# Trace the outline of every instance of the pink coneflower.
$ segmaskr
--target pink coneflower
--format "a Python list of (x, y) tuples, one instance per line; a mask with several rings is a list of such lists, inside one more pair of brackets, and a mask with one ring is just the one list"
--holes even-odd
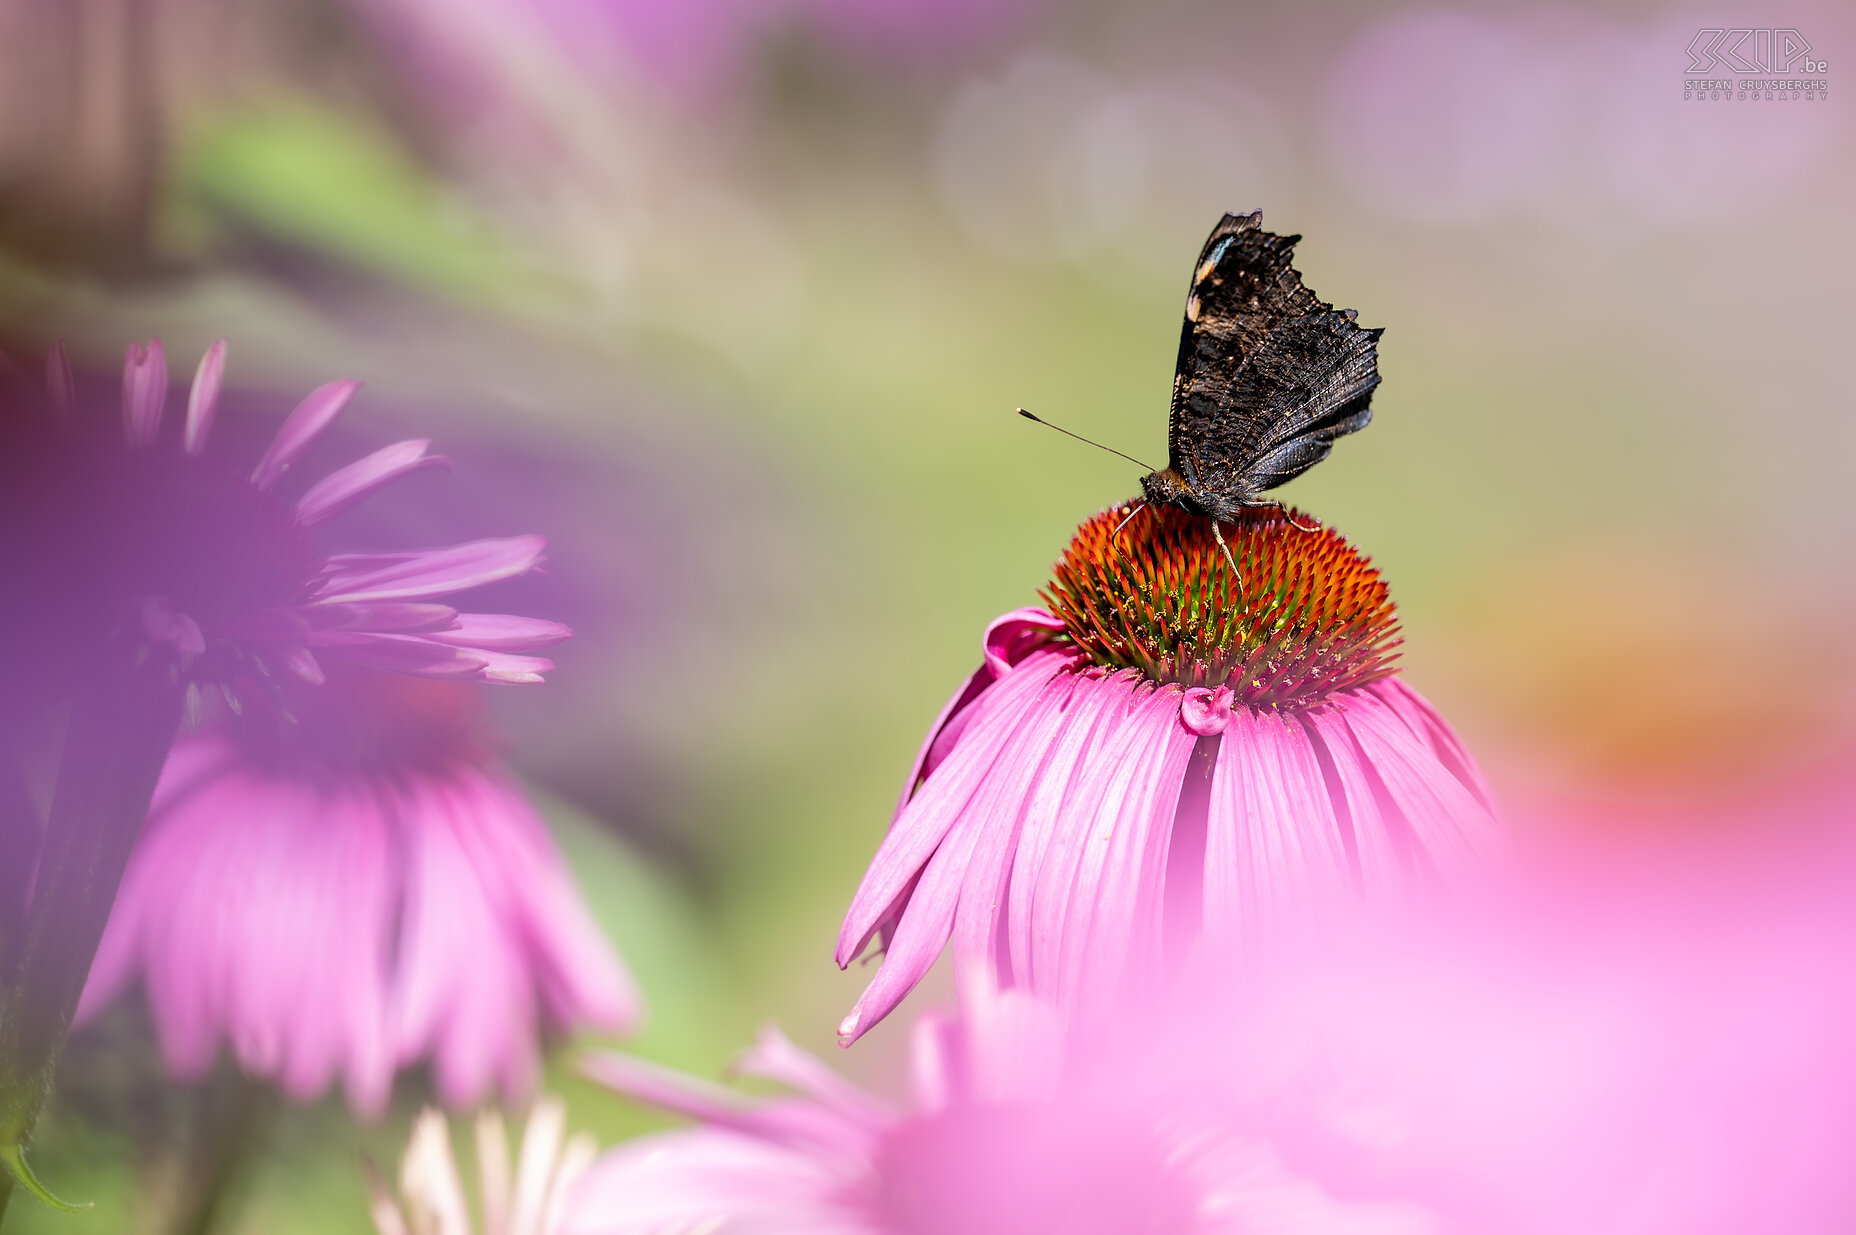
[(166, 430), (167, 362), (158, 340), (130, 347), (124, 368), (120, 433), (77, 406), (62, 352), (52, 354), (48, 408), (9, 408), (11, 452), (1, 530), (22, 584), (9, 606), (11, 623), (54, 652), (76, 659), (109, 640), (139, 641), (170, 656), (191, 680), (318, 681), (323, 660), (342, 659), (423, 676), (537, 683), (551, 664), (530, 654), (566, 637), (559, 623), (501, 615), (462, 613), (441, 601), (454, 593), (526, 573), (542, 561), (543, 538), (520, 536), (410, 552), (329, 554), (315, 540), (318, 528), (401, 475), (446, 463), (422, 439), (393, 443), (324, 477), (291, 498), (281, 492), (286, 477), (347, 406), (360, 384), (346, 379), (320, 386), (301, 401), (248, 472), (207, 453), (225, 361), (225, 343), (214, 343), (199, 365), (178, 432)]
[(1262, 1230), (1332, 1235), (1417, 1235), (1402, 1206), (1355, 1205), (1336, 1200), (1285, 1168), (1270, 1148), (1176, 1089), (1121, 1084), (1121, 1075), (1070, 1049), (1059, 1012), (1023, 992), (994, 993), (983, 975), (966, 985), (961, 1021), (923, 1018), (913, 1039), (913, 1101), (899, 1108), (853, 1086), (770, 1028), (736, 1071), (787, 1085), (797, 1093), (759, 1101), (628, 1057), (607, 1054), (588, 1061), (589, 1074), (623, 1094), (692, 1117), (700, 1127), (642, 1138), (602, 1155), (565, 1200), (562, 1235), (638, 1235), (693, 1230), (794, 1235), (1003, 1235), (1046, 1231), (1077, 1235), (1235, 1235)]
[(582, 902), (539, 817), (493, 760), (481, 697), (468, 686), (345, 669), (300, 699), (293, 719), (260, 705), (176, 741), (93, 967), (78, 1018), (86, 1020), (139, 973), (169, 1071), (186, 1080), (205, 1076), (220, 1042), (227, 1043), (247, 1073), (274, 1081), (292, 1100), (310, 1101), (339, 1075), (355, 1108), (368, 1115), (382, 1109), (395, 1069), (429, 1059), (440, 1096), (453, 1107), (477, 1102), (493, 1089), (518, 1097), (533, 1083), (543, 1028), (625, 1030), (639, 1006), (630, 979)]
[(842, 924), (836, 959), (844, 967), (881, 934), (888, 954), (839, 1033), (849, 1043), (888, 1013), (922, 977), (951, 936), (956, 956), (1071, 1007), (1103, 997), (1132, 973), (1154, 973), (1206, 942), (1209, 955), (1249, 949), (1320, 895), (1378, 894), (1422, 885), (1473, 858), (1495, 834), (1492, 806), (1475, 765), (1442, 718), (1392, 673), (1398, 625), (1385, 585), (1367, 559), (1331, 530), (1301, 531), (1281, 512), (1252, 512), (1228, 534), (1243, 582), (1233, 579), (1206, 520), (1156, 506), (1129, 520), (1125, 506), (1085, 522), (1058, 564), (1042, 608), (1002, 616), (986, 631), (984, 663), (929, 730), (892, 824)]
[(22, 667), (0, 710), (6, 736), (63, 729), (56, 784), (32, 883), (30, 911), (0, 1018), (0, 1210), (15, 1179), (49, 1203), (59, 1203), (33, 1177), (23, 1155), (114, 898), (190, 692), (209, 684), (261, 697), (324, 679), (324, 664), (342, 661), (435, 678), (536, 682), (550, 663), (530, 654), (567, 636), (560, 624), (513, 616), (461, 613), (442, 601), (455, 592), (526, 573), (539, 563), (544, 541), (528, 535), (422, 551), (329, 555), (315, 542), (315, 529), (397, 476), (436, 463), (423, 440), (390, 445), (285, 498), (281, 483), (351, 399), (357, 384), (341, 380), (313, 390), (287, 418), (251, 470), (235, 469), (206, 451), (223, 381), (224, 343), (212, 345), (200, 362), (180, 425), (167, 420), (167, 362), (158, 341), (129, 347), (123, 371), (119, 428), (83, 404), (61, 348), (52, 352), (45, 397), (35, 397), (6, 365), (0, 382), (0, 554), (10, 578), (0, 597), (0, 635)]

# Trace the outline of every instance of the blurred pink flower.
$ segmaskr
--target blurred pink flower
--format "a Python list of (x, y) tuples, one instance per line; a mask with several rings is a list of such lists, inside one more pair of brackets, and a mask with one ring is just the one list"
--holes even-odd
[(1402, 1207), (1353, 1206), (1326, 1196), (1199, 1104), (1120, 1085), (1114, 1073), (1072, 1069), (1066, 1031), (1057, 1010), (1022, 992), (995, 993), (982, 974), (965, 985), (963, 1016), (956, 1024), (931, 1016), (917, 1023), (913, 1046), (914, 1102), (900, 1110), (853, 1086), (771, 1028), (738, 1063), (737, 1072), (789, 1085), (797, 1094), (757, 1101), (635, 1059), (607, 1053), (587, 1062), (587, 1073), (621, 1093), (700, 1121), (695, 1129), (650, 1136), (616, 1148), (599, 1158), (566, 1199), (563, 1235), (634, 1235), (671, 1230), (753, 1231), (774, 1235), (1008, 1235), (1042, 1230), (1077, 1235), (1182, 1235), (1306, 1230), (1335, 1235), (1416, 1235)]
[(1110, 510), (1084, 524), (1059, 564), (1044, 609), (1019, 609), (987, 628), (984, 663), (929, 730), (888, 835), (869, 867), (840, 931), (836, 961), (845, 967), (879, 934), (887, 948), (882, 967), (839, 1030), (848, 1043), (886, 1015), (918, 983), (951, 937), (956, 958), (1071, 1007), (1099, 1004), (1130, 979), (1160, 974), (1200, 948), (1212, 960), (1274, 938), (1322, 899), (1418, 888), (1477, 860), (1499, 834), (1481, 774), (1448, 726), (1414, 691), (1389, 675), (1397, 622), (1384, 584), (1364, 557), (1331, 531), (1299, 532), (1272, 512), (1237, 525), (1240, 595), (1204, 520), (1156, 507), (1115, 533), (1127, 510)]
[(206, 454), (222, 381), (226, 344), (214, 343), (199, 365), (178, 434), (163, 433), (169, 370), (160, 342), (130, 346), (123, 369), (121, 434), (107, 434), (77, 401), (61, 348), (49, 363), (49, 408), (15, 407), (7, 430), (17, 447), (0, 466), (0, 545), (19, 586), (0, 615), (0, 625), (15, 647), (80, 669), (93, 649), (129, 630), (171, 656), (193, 680), (320, 681), (323, 660), (342, 660), (420, 676), (536, 683), (552, 663), (532, 654), (569, 634), (559, 623), (506, 615), (463, 613), (439, 601), (454, 593), (526, 573), (540, 564), (545, 541), (537, 535), (485, 540), (430, 550), (327, 555), (315, 544), (314, 530), (400, 475), (444, 463), (421, 439), (391, 444), (324, 477), (291, 502), (278, 493), (279, 483), (336, 419), (360, 385), (344, 379), (318, 387), (288, 416), (247, 477)]
[[(1629, 853), (1589, 846), (1432, 917), (1364, 919), (1348, 937), (1277, 957), (1255, 981), (1169, 1018), (1186, 1036), (1144, 1047), (1194, 1061), (1200, 1085), (1231, 1117), (1264, 1127), (1287, 1161), (1341, 1195), (1405, 1199), (1438, 1216), (1440, 1230), (1530, 1235), (1577, 1230), (1609, 1235), (1727, 1235), (1736, 1231), (1844, 1231), (1856, 1223), (1856, 1188), (1847, 1165), (1856, 1147), (1856, 996), (1842, 974), (1856, 946), (1856, 916), (1848, 902), (1853, 856), (1843, 827), (1808, 836), (1719, 838), (1703, 850)], [(1856, 803), (1845, 788), (1841, 800), (1845, 823)]]
[(540, 818), (491, 758), (481, 699), (470, 686), (343, 669), (318, 690), (301, 692), (291, 719), (259, 701), (176, 741), (77, 1010), (84, 1022), (140, 975), (166, 1063), (179, 1078), (202, 1077), (223, 1040), (249, 1074), (274, 1081), (292, 1100), (310, 1101), (340, 1075), (355, 1109), (370, 1115), (382, 1109), (396, 1069), (429, 1059), (442, 1100), (457, 1107), (481, 1100), (493, 1087), (517, 1096), (533, 1082), (543, 1028), (624, 1030), (640, 1010), (630, 978), (587, 911)]
[[(1104, 1020), (1074, 1021), (1022, 990), (994, 994), (983, 972), (962, 983), (964, 1018), (954, 1027), (930, 1017), (916, 1029), (914, 1102), (899, 1110), (853, 1088), (770, 1032), (740, 1069), (793, 1086), (800, 1095), (753, 1101), (620, 1056), (598, 1056), (587, 1070), (617, 1090), (698, 1119), (700, 1127), (647, 1138), (607, 1152), (566, 1200), (567, 1232), (620, 1235), (672, 1229), (886, 1235), (1053, 1230), (1438, 1235), (1454, 1232), (1718, 1235), (1747, 1231), (1841, 1231), (1856, 1222), (1856, 1187), (1847, 1165), (1856, 1145), (1856, 992), (1840, 977), (1856, 943), (1848, 886), (1856, 864), (1844, 827), (1820, 828), (1775, 847), (1742, 835), (1679, 863), (1624, 859), (1613, 849), (1575, 850), (1450, 901), (1400, 913), (1369, 906), (1246, 966), (1240, 980), (1180, 986), (1159, 999), (1122, 1001)], [(1816, 786), (1823, 803), (1783, 798), (1808, 826), (1824, 804), (1851, 818), (1848, 776)]]

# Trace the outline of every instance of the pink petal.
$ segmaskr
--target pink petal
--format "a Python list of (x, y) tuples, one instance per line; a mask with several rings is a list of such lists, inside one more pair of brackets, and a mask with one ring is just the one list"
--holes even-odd
[(1167, 849), (1184, 774), (1196, 737), (1179, 723), (1180, 695), (1169, 688), (1145, 689), (1132, 714), (1123, 721), (1121, 739), (1105, 759), (1100, 773), (1107, 782), (1097, 811), (1073, 815), (1066, 821), (1083, 839), (1059, 941), (1058, 1000), (1066, 1006), (1096, 1006), (1121, 987), (1131, 967), (1138, 970), (1156, 965)]
[(1494, 798), (1479, 767), (1458, 736), (1443, 718), (1422, 696), (1399, 677), (1390, 677), (1370, 684), (1362, 690), (1380, 699), (1430, 745), (1449, 771), (1472, 792), (1490, 816), (1498, 814)]
[[(997, 714), (1013, 722), (991, 735), (985, 722), (976, 725), (968, 740), (949, 760), (942, 773), (950, 772), (968, 749), (980, 751), (985, 766), (970, 794), (966, 794), (925, 867), (900, 916), (881, 967), (839, 1029), (840, 1038), (848, 1044), (888, 1014), (924, 976), (950, 938), (982, 837), (990, 837), (996, 847), (994, 863), (982, 868), (972, 895), (985, 901), (969, 911), (969, 933), (977, 937), (974, 952), (989, 950), (997, 914), (995, 889), (1003, 883), (1004, 852), (1016, 830), (1028, 790), (1063, 721), (1058, 702), (1070, 690), (1069, 674), (1031, 674), (1039, 661), (1025, 661), (1012, 676), (1043, 681), (1027, 707)], [(930, 780), (918, 801), (929, 798), (936, 781)], [(900, 821), (892, 836), (903, 835), (905, 824)]]
[(332, 571), (319, 599), (331, 603), (429, 599), (517, 576), (532, 570), (541, 562), (546, 538), (533, 535), (476, 541), (445, 548), (412, 553), (373, 555), (334, 555), (327, 561)]
[(458, 842), (495, 896), (510, 933), (525, 941), (529, 977), (554, 1024), (564, 1028), (594, 1028), (607, 1032), (626, 1032), (638, 1025), (643, 1005), (634, 982), (585, 904), (546, 827), (521, 791), (500, 777), (480, 772), (472, 774), (454, 773), (449, 790)]
[(764, 1235), (870, 1235), (871, 1225), (839, 1199), (857, 1182), (850, 1164), (733, 1132), (704, 1129), (637, 1138), (601, 1156), (568, 1196), (561, 1235), (606, 1235), (737, 1230)]
[(282, 668), (293, 677), (307, 684), (319, 686), (326, 682), (326, 677), (312, 652), (306, 646), (297, 646), (286, 649), (277, 655)]
[(252, 474), (252, 481), (261, 488), (268, 488), (284, 474), (334, 421), (360, 386), (359, 382), (344, 379), (325, 384), (310, 392), (283, 422)]
[(970, 727), (971, 732), (901, 810), (865, 874), (843, 924), (836, 953), (837, 964), (844, 968), (861, 952), (902, 891), (926, 863), (1003, 749), (1005, 742), (1033, 706), (1047, 682), (1068, 663), (1063, 655), (1052, 653), (1029, 661), (991, 686), (973, 706), (985, 709)]
[(190, 392), (183, 437), (183, 448), (187, 453), (197, 455), (205, 450), (213, 421), (222, 381), (227, 343), (222, 339), (212, 344), (202, 356)]
[(161, 422), (167, 387), (167, 363), (159, 339), (152, 339), (145, 345), (131, 344), (126, 351), (123, 378), (123, 409), (126, 441), (132, 446), (145, 447), (155, 442)]
[(984, 966), (1010, 965), (1003, 930), (1011, 875), (1023, 822), (1050, 763), (1072, 723), (1072, 705), (1083, 678), (1070, 672), (1054, 675), (965, 809), (981, 821), (974, 849), (962, 875), (952, 941), (956, 961)]
[(1216, 951), (1253, 950), (1278, 936), (1290, 915), (1346, 893), (1352, 885), (1351, 867), (1333, 802), (1312, 741), (1301, 723), (1276, 713), (1237, 708), (1220, 744), (1208, 808), (1203, 897), (1204, 928)]
[(545, 680), (544, 675), (555, 668), (554, 662), (546, 658), (523, 656), (491, 651), (481, 651), (474, 653), (485, 662), (481, 675), (483, 681), (500, 684), (542, 684)]
[(738, 1058), (734, 1067), (736, 1073), (774, 1080), (789, 1086), (846, 1118), (874, 1130), (895, 1119), (895, 1114), (889, 1107), (835, 1072), (816, 1056), (799, 1048), (776, 1027), (769, 1025), (762, 1028), (755, 1046)]
[(1038, 962), (1054, 962), (1055, 956), (1034, 955), (1032, 944), (1036, 884), (1054, 837), (1068, 827), (1067, 804), (1073, 801), (1086, 769), (1100, 758), (1110, 730), (1119, 725), (1133, 687), (1128, 675), (1105, 676), (1098, 671), (1075, 674), (1075, 688), (1066, 708), (1065, 726), (1027, 803), (1004, 899), (1009, 962), (1014, 981), (1042, 989), (1056, 977), (1054, 968), (1046, 975)]
[(441, 1093), (448, 1104), (465, 1105), (480, 1100), (500, 1077), (509, 1077), (512, 1067), (527, 1067), (534, 1054), (535, 995), (513, 930), (484, 875), (460, 842), (459, 831), (472, 825), (462, 812), (472, 809), (441, 786), (423, 781), (409, 786), (398, 813), (405, 826), (406, 873), (397, 977), (389, 1014), (394, 1057), (402, 1064), (433, 1056)]
[(1022, 891), (1030, 913), (1029, 939), (1023, 950), (1028, 962), (1027, 977), (1038, 991), (1055, 995), (1064, 988), (1064, 972), (1061, 965), (1070, 914), (1077, 909), (1076, 884), (1093, 831), (1108, 809), (1112, 795), (1119, 801), (1119, 783), (1128, 773), (1121, 765), (1136, 731), (1145, 727), (1128, 723), (1140, 714), (1147, 700), (1137, 673), (1129, 669), (1100, 679), (1097, 689), (1109, 695), (1078, 764), (1080, 773), (1068, 786), (1035, 866), (1028, 865), (1023, 882), (1015, 877), (1012, 897), (1016, 903)]
[(1387, 802), (1388, 814), (1396, 815), (1415, 838), (1429, 865), (1451, 873), (1471, 870), (1503, 845), (1501, 828), (1472, 783), (1467, 785), (1455, 770), (1437, 758), (1437, 747), (1416, 732), (1400, 710), (1408, 702), (1400, 692), (1378, 693), (1356, 692), (1342, 717), (1364, 757), (1370, 761), (1377, 785)]
[(425, 637), (434, 642), (475, 649), (515, 652), (539, 650), (570, 638), (573, 630), (561, 623), (513, 615), (467, 613), (459, 615), (451, 628), (429, 632)]
[(985, 663), (996, 679), (1002, 677), (1016, 665), (1048, 643), (1053, 634), (1063, 629), (1063, 622), (1042, 608), (1028, 607), (1006, 613), (989, 624), (984, 633), (982, 642)]
[(455, 609), (441, 604), (416, 602), (383, 602), (356, 604), (312, 604), (292, 610), (274, 610), (269, 613), (295, 615), (300, 617), (302, 632), (339, 630), (370, 631), (381, 633), (419, 633), (429, 638), (435, 633), (447, 631), (456, 625), (460, 616)]
[(362, 665), (413, 676), (460, 679), (481, 677), (489, 662), (489, 654), (479, 655), (429, 642), (421, 636), (360, 631), (314, 632), (309, 638), (309, 645)]
[(1347, 720), (1346, 713), (1363, 703), (1365, 696), (1351, 695), (1343, 706), (1326, 708), (1301, 716), (1301, 723), (1314, 736), (1316, 753), (1328, 780), (1342, 836), (1362, 892), (1371, 894), (1400, 888), (1423, 860), (1422, 852), (1409, 822), (1398, 809)]
[(448, 459), (425, 454), (430, 439), (412, 439), (391, 444), (330, 474), (310, 488), (299, 501), (296, 510), (296, 521), (303, 527), (314, 526), (350, 509), (383, 485), (400, 476), (422, 468), (448, 465)]
[(989, 666), (982, 664), (950, 698), (929, 728), (908, 773), (896, 810), (898, 815), (926, 777), (932, 773), (958, 738), (957, 726), (964, 728), (970, 704), (995, 680)]

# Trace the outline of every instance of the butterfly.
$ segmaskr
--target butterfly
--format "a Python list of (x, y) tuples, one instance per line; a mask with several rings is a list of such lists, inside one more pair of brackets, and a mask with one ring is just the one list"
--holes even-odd
[(1218, 526), (1245, 508), (1281, 505), (1261, 495), (1306, 471), (1329, 454), (1336, 439), (1365, 427), (1371, 419), (1370, 398), (1379, 383), (1375, 347), (1383, 330), (1358, 327), (1353, 310), (1336, 310), (1305, 287), (1291, 260), (1300, 235), (1281, 236), (1261, 229), (1261, 212), (1224, 215), (1203, 246), (1187, 298), (1171, 402), (1168, 466), (1142, 479), (1145, 500), (1209, 517), (1219, 544), (1231, 558)]
[(1375, 347), (1383, 330), (1358, 327), (1354, 310), (1336, 310), (1305, 287), (1291, 260), (1300, 237), (1262, 231), (1260, 210), (1244, 214), (1225, 214), (1203, 245), (1188, 292), (1171, 402), (1168, 466), (1142, 478), (1146, 503), (1173, 506), (1211, 519), (1214, 536), (1236, 575), (1237, 569), (1219, 526), (1247, 508), (1282, 506), (1262, 495), (1307, 470), (1329, 454), (1336, 439), (1365, 427), (1371, 419), (1370, 398), (1379, 383)]

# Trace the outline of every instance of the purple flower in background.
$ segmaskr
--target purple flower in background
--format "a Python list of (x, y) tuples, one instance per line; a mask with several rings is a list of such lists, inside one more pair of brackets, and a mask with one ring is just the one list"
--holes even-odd
[[(168, 366), (159, 342), (129, 347), (122, 373), (119, 428), (86, 403), (60, 348), (53, 349), (44, 398), (10, 364), (0, 365), (0, 548), (10, 585), (0, 592), (0, 635), (19, 666), (0, 702), (0, 772), (31, 747), (57, 772), (41, 835), (14, 821), (4, 834), (9, 871), (32, 870), (0, 885), (8, 919), (8, 984), (0, 1014), (0, 1211), (15, 1183), (53, 1207), (70, 1208), (33, 1175), (25, 1152), (185, 708), (206, 708), (203, 684), (218, 685), (232, 707), (273, 705), (292, 688), (325, 683), (325, 661), (439, 679), (538, 682), (551, 662), (529, 654), (567, 636), (560, 624), (513, 616), (463, 613), (441, 602), (453, 593), (528, 572), (541, 560), (540, 537), (488, 540), (428, 551), (326, 555), (314, 530), (394, 478), (435, 463), (422, 439), (394, 444), (323, 477), (291, 501), (279, 484), (342, 411), (357, 384), (340, 380), (312, 391), (286, 419), (249, 473), (207, 453), (222, 382), (225, 344), (213, 344), (199, 364), (181, 423), (167, 420)], [(378, 1044), (326, 1040), (353, 1005), (303, 1015), (302, 1028), (326, 1039), (284, 1054), (273, 1038), (250, 1045), (256, 1068), (281, 1070), (290, 1088), (306, 1088), (331, 1059), (352, 1054), (351, 1088), (360, 1105), (381, 1100), (386, 1065), (366, 1054)], [(430, 1033), (452, 1087), (463, 1093), (496, 1066), (513, 1076), (515, 1049), (492, 1026)], [(460, 837), (496, 813), (487, 783), (453, 776), (448, 792), (469, 800), (454, 811)], [(381, 1060), (410, 1052), (417, 1001), (408, 996)], [(300, 934), (259, 940), (270, 958), (328, 948), (326, 939)], [(269, 1006), (242, 1025), (262, 1035), (281, 1032)], [(297, 857), (306, 871), (329, 859), (304, 847)], [(13, 812), (25, 798), (10, 784), (0, 784)], [(341, 884), (353, 873), (323, 867), (321, 878)], [(218, 918), (207, 932), (237, 930), (236, 919)], [(352, 924), (322, 918), (318, 924), (352, 932)], [(445, 969), (435, 961), (417, 971), (428, 977)], [(414, 855), (431, 866), (438, 848)], [(40, 735), (57, 734), (48, 755)]]
[(249, 1074), (274, 1081), (292, 1100), (311, 1101), (339, 1075), (356, 1110), (377, 1114), (398, 1068), (429, 1060), (443, 1101), (466, 1106), (496, 1089), (518, 1096), (532, 1084), (544, 1028), (626, 1030), (639, 1014), (632, 981), (584, 906), (540, 818), (492, 757), (481, 697), (468, 686), (345, 668), (297, 699), (294, 719), (260, 703), (176, 741), (93, 966), (77, 1019), (86, 1020), (140, 975), (167, 1067), (185, 1080), (204, 1076), (223, 1041)]
[(1331, 530), (1300, 531), (1275, 512), (1246, 518), (1232, 540), (1244, 586), (1232, 580), (1206, 520), (1152, 507), (1115, 534), (1126, 508), (1104, 512), (1082, 526), (1060, 562), (1042, 608), (1007, 613), (986, 631), (985, 662), (930, 728), (889, 832), (868, 870), (842, 925), (836, 960), (846, 966), (880, 935), (887, 949), (883, 965), (839, 1030), (849, 1043), (882, 1018), (917, 984), (951, 937), (956, 958), (1071, 1007), (1101, 1002), (1131, 977), (1159, 974), (1194, 954), (1215, 962), (1293, 929), (1322, 900), (1417, 890), (1479, 860), (1499, 833), (1479, 771), (1448, 726), (1416, 693), (1390, 675), (1397, 620), (1384, 583), (1365, 558)]
[(440, 601), (454, 593), (526, 573), (542, 561), (543, 538), (525, 535), (420, 551), (329, 555), (315, 542), (315, 530), (399, 476), (443, 463), (421, 439), (391, 444), (318, 480), (293, 500), (279, 492), (283, 479), (342, 412), (359, 385), (343, 379), (314, 389), (290, 414), (248, 474), (206, 455), (225, 361), (225, 343), (213, 344), (199, 364), (179, 433), (164, 432), (168, 366), (159, 341), (130, 347), (124, 366), (121, 432), (110, 433), (74, 405), (74, 385), (60, 349), (50, 361), (50, 408), (15, 408), (9, 433), (19, 445), (5, 465), (6, 494), (0, 497), (0, 535), (17, 581), (1, 623), (19, 651), (81, 661), (89, 649), (134, 630), (146, 643), (166, 650), (191, 678), (320, 681), (323, 660), (344, 660), (419, 676), (537, 683), (552, 663), (532, 655), (568, 634), (558, 623), (504, 615), (462, 613)]
[(699, 1127), (642, 1138), (605, 1153), (566, 1197), (562, 1235), (633, 1235), (687, 1229), (817, 1235), (1000, 1235), (1047, 1231), (1078, 1235), (1232, 1235), (1263, 1230), (1323, 1232), (1327, 1235), (1416, 1235), (1398, 1208), (1337, 1202), (1284, 1168), (1263, 1146), (1180, 1087), (1123, 1084), (1124, 1071), (1097, 1067), (1092, 1053), (1071, 1040), (1056, 1009), (1022, 992), (995, 993), (982, 975), (963, 985), (963, 1017), (956, 1023), (932, 1015), (917, 1023), (912, 1052), (913, 1102), (900, 1109), (852, 1085), (771, 1028), (737, 1065), (737, 1072), (779, 1082), (797, 1093), (758, 1101), (623, 1055), (595, 1056), (586, 1072), (621, 1093), (697, 1120)]

